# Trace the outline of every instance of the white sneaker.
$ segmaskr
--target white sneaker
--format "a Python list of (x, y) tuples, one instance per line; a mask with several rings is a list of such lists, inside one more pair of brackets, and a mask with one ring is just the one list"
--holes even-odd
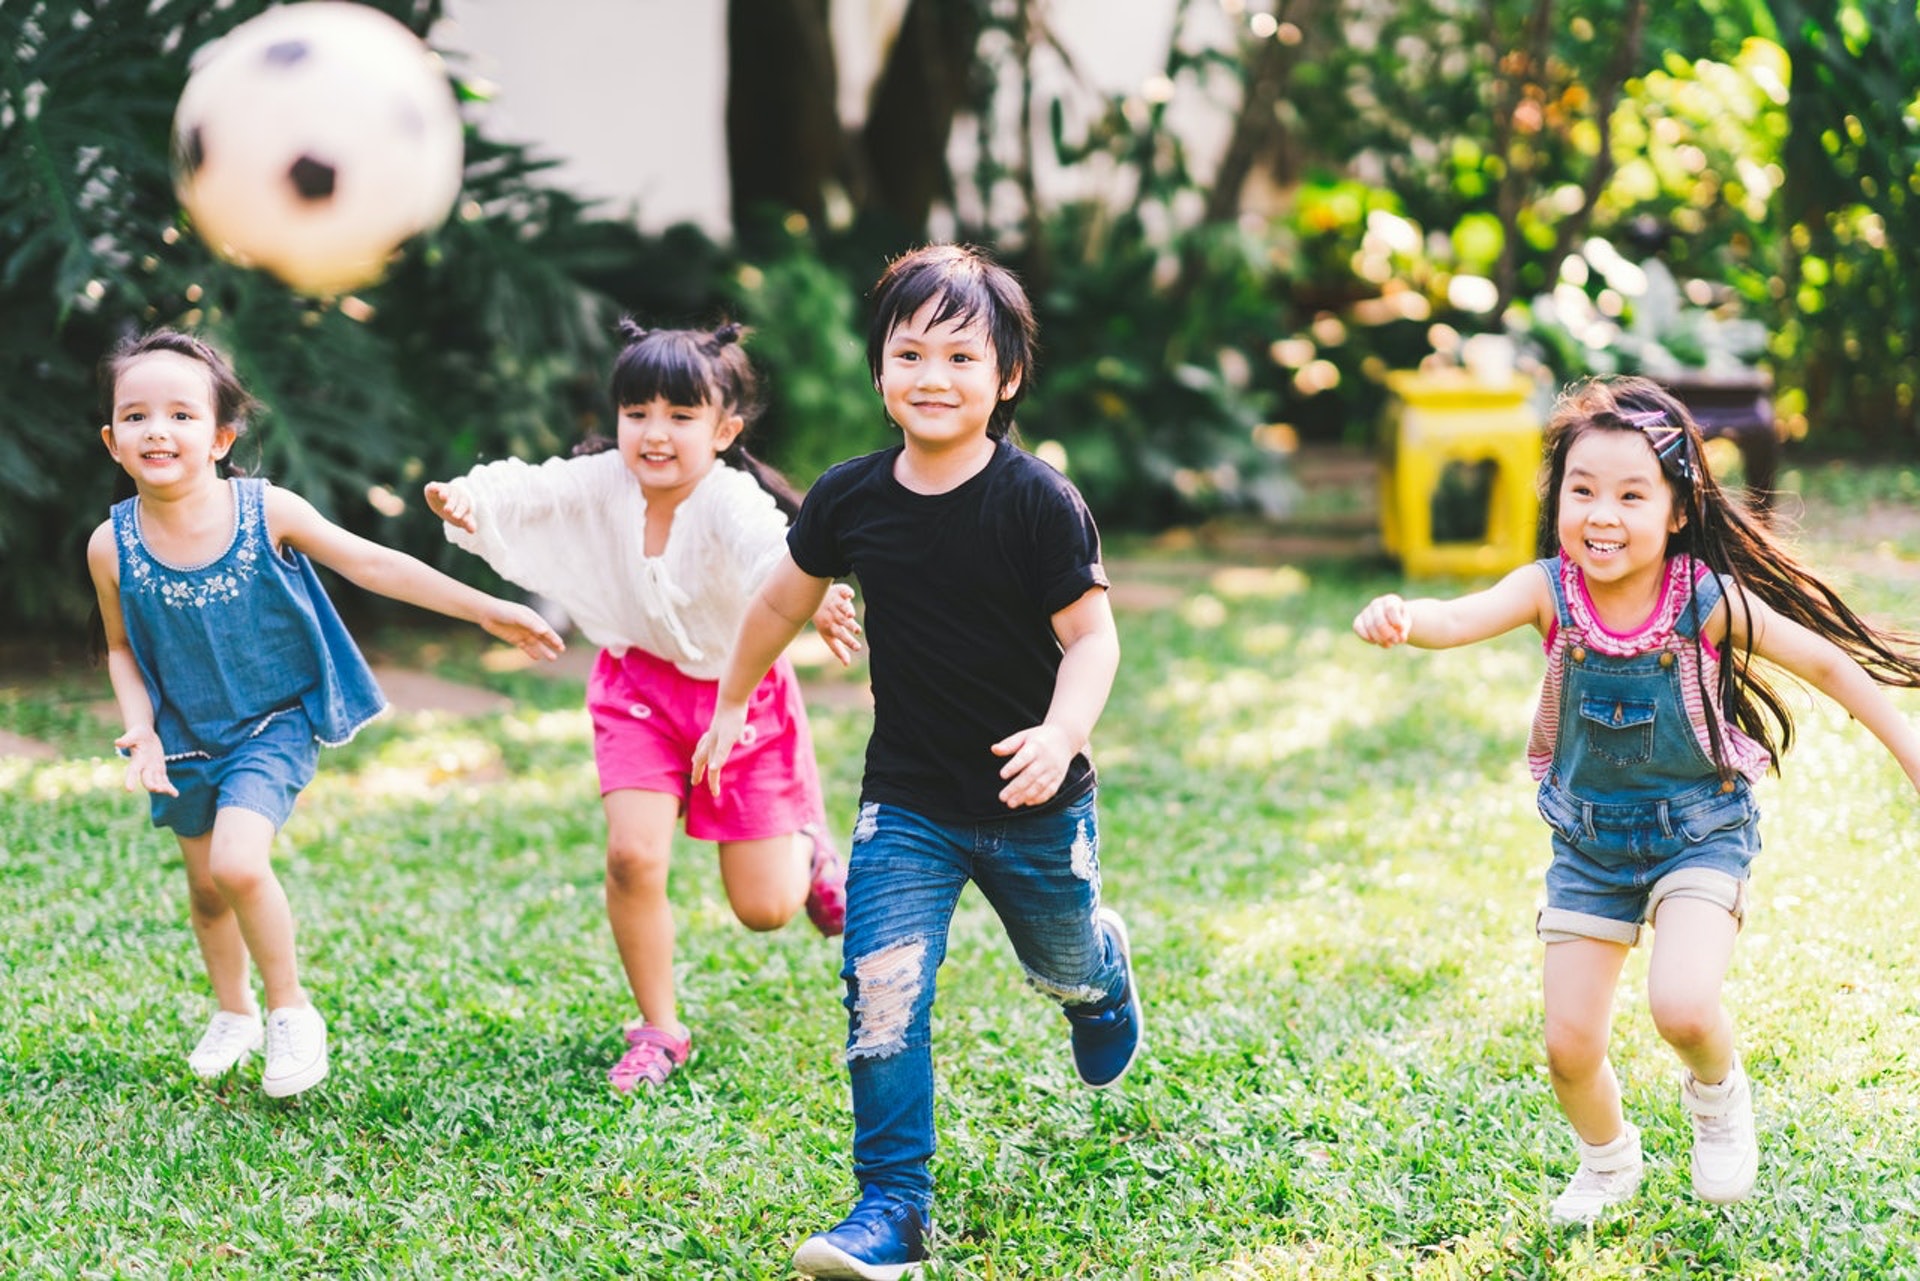
[(1720, 1205), (1743, 1200), (1751, 1191), (1756, 1178), (1758, 1154), (1750, 1084), (1737, 1058), (1725, 1080), (1717, 1085), (1703, 1085), (1688, 1070), (1682, 1073), (1681, 1100), (1693, 1120), (1692, 1178), (1695, 1191), (1703, 1200)]
[(325, 1021), (311, 1005), (299, 1007), (285, 1007), (269, 1011), (265, 1027), (266, 1057), (262, 1083), (264, 1092), (271, 1097), (286, 1097), (299, 1093), (322, 1081), (328, 1075), (327, 1036)]
[(242, 1062), (263, 1045), (263, 1025), (259, 1014), (241, 1014), (221, 1009), (213, 1015), (206, 1030), (188, 1057), (188, 1065), (195, 1074), (204, 1078), (214, 1078), (223, 1075)]
[(1558, 1225), (1590, 1224), (1608, 1208), (1628, 1200), (1637, 1190), (1644, 1173), (1639, 1131), (1632, 1124), (1626, 1124), (1622, 1134), (1610, 1143), (1598, 1147), (1579, 1141), (1580, 1165), (1568, 1186), (1553, 1202), (1549, 1211), (1550, 1222)]

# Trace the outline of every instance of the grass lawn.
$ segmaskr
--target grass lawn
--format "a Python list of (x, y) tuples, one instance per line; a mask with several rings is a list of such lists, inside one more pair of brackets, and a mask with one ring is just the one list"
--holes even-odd
[[(1691, 1197), (1674, 1062), (1644, 1011), (1645, 951), (1630, 962), (1619, 1002), (1614, 1054), (1650, 1163), (1639, 1199), (1593, 1231), (1550, 1230), (1544, 1207), (1573, 1169), (1573, 1144), (1544, 1076), (1532, 914), (1548, 851), (1521, 756), (1541, 661), (1530, 635), (1445, 654), (1372, 651), (1347, 630), (1359, 604), (1400, 581), (1380, 566), (1233, 569), (1135, 548), (1121, 572), (1160, 587), (1156, 607), (1122, 613), (1123, 677), (1099, 732), (1106, 894), (1129, 918), (1148, 1013), (1151, 1053), (1118, 1090), (1096, 1095), (1075, 1085), (1060, 1015), (1027, 988), (994, 917), (972, 891), (957, 916), (938, 1009), (938, 1278), (1920, 1277), (1920, 805), (1877, 741), (1822, 700), (1799, 702), (1799, 747), (1761, 792), (1766, 850), (1727, 992), (1757, 1095), (1763, 1167), (1751, 1201), (1717, 1209)], [(253, 1071), (216, 1085), (193, 1079), (183, 1058), (212, 1008), (191, 933), (176, 849), (124, 792), (94, 705), (106, 678), (78, 663), (0, 686), (0, 727), (54, 742), (64, 760), (0, 759), (0, 1268), (5, 1276), (783, 1277), (797, 1241), (834, 1221), (852, 1197), (837, 948), (806, 926), (753, 936), (732, 921), (707, 849), (685, 846), (674, 876), (682, 1002), (700, 1057), (663, 1091), (623, 1101), (603, 1081), (629, 1007), (602, 912), (600, 815), (579, 686), (484, 668), (479, 634), (435, 639), (438, 669), (515, 695), (506, 715), (390, 718), (328, 756), (276, 849), (299, 925), (305, 979), (333, 1027), (333, 1077), (296, 1101), (265, 1099)], [(1789, 474), (1806, 494), (1806, 549), (1866, 610), (1920, 627), (1920, 496), (1912, 469)], [(854, 807), (867, 714), (827, 699), (815, 719), (831, 808), (844, 831)]]

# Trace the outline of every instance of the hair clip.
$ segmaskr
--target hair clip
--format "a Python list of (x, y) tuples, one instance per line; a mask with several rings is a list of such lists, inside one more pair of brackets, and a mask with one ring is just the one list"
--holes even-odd
[(1673, 479), (1693, 484), (1695, 478), (1685, 428), (1668, 422), (1666, 413), (1662, 409), (1622, 414), (1623, 419), (1644, 434), (1653, 449), (1662, 469)]
[(741, 340), (743, 333), (743, 327), (736, 322), (727, 322), (717, 327), (713, 332), (713, 339), (722, 346), (733, 344)]

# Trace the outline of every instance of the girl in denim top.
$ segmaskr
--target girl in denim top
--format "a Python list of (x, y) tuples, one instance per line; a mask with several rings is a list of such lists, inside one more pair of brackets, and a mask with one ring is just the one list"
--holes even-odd
[(1920, 687), (1920, 654), (1912, 637), (1871, 627), (1720, 489), (1704, 465), (1699, 431), (1680, 402), (1648, 379), (1594, 379), (1563, 394), (1548, 428), (1539, 560), (1485, 590), (1453, 600), (1376, 598), (1355, 619), (1354, 630), (1372, 644), (1445, 648), (1473, 643), (1530, 623), (1546, 637), (1547, 672), (1528, 751), (1553, 849), (1537, 931), (1545, 944), (1544, 994), (1547, 1053), (1554, 1090), (1577, 1135), (1580, 1167), (1549, 1211), (1554, 1222), (1584, 1224), (1633, 1194), (1643, 1175), (1639, 1133), (1623, 1116), (1620, 1092), (1607, 1052), (1613, 991), (1645, 923), (1656, 931), (1647, 989), (1656, 1028), (1682, 1060), (1680, 1099), (1693, 1120), (1692, 1179), (1696, 1194), (1715, 1204), (1743, 1200), (1754, 1183), (1758, 1158), (1750, 1091), (1720, 992), (1744, 913), (1750, 864), (1760, 847), (1752, 788), (1790, 744), (1794, 727), (1787, 705), (1752, 662), (1757, 656), (1821, 690), (1877, 736), (1920, 789), (1920, 737), (1878, 686)]
[[(125, 729), (114, 745), (128, 757), (126, 788), (149, 793), (153, 823), (175, 830), (188, 872), (191, 920), (219, 1007), (187, 1062), (199, 1076), (222, 1076), (265, 1042), (264, 1091), (275, 1098), (303, 1092), (328, 1074), (326, 1027), (298, 980), (291, 910), (269, 860), (272, 840), (315, 771), (319, 746), (345, 742), (386, 704), (317, 578), (309, 556), (366, 589), (473, 622), (539, 659), (559, 654), (561, 640), (535, 611), (464, 586), (415, 559), (339, 529), (303, 500), (262, 480), (231, 475), (228, 458), (253, 404), (222, 355), (199, 338), (164, 329), (125, 341), (102, 362), (101, 383), (109, 420), (100, 432), (108, 452), (133, 480), (137, 495), (118, 504), (89, 539), (88, 560), (103, 624), (109, 677)], [(247, 978), (249, 957), (261, 972), (268, 1011), (264, 1027)]]

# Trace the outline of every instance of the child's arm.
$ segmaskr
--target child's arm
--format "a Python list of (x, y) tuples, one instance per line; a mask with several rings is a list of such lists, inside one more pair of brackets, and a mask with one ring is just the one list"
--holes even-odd
[(493, 636), (513, 644), (535, 659), (551, 659), (564, 651), (564, 643), (539, 614), (527, 606), (493, 597), (446, 575), (411, 556), (360, 537), (330, 522), (301, 497), (271, 486), (266, 491), (266, 513), (272, 537), (336, 571), (364, 589), (479, 625)]
[(1352, 627), (1362, 639), (1386, 649), (1404, 643), (1429, 650), (1456, 647), (1492, 638), (1529, 623), (1544, 634), (1552, 621), (1553, 609), (1550, 585), (1540, 567), (1531, 563), (1514, 570), (1490, 588), (1449, 600), (1427, 598), (1408, 601), (1395, 594), (1382, 595), (1368, 604), (1355, 619)]
[(1074, 757), (1086, 749), (1094, 726), (1106, 704), (1118, 666), (1120, 649), (1106, 589), (1095, 587), (1052, 616), (1051, 625), (1064, 650), (1046, 718), (1040, 725), (1021, 730), (992, 745), (993, 753), (1009, 758), (999, 775), (1008, 781), (998, 797), (1009, 809), (1041, 804), (1051, 799), (1065, 779)]
[(787, 553), (765, 577), (745, 613), (719, 682), (712, 721), (694, 751), (691, 778), (696, 785), (705, 777), (714, 796), (720, 793), (722, 767), (744, 728), (749, 699), (774, 662), (821, 607), (832, 581), (806, 574)]
[(1783, 615), (1749, 593), (1744, 596), (1744, 607), (1735, 608), (1732, 600), (1723, 600), (1716, 610), (1724, 614), (1729, 643), (1737, 647), (1751, 643), (1751, 652), (1820, 690), (1871, 731), (1894, 756), (1916, 789), (1920, 791), (1920, 735), (1866, 670), (1826, 637)]
[(125, 789), (179, 795), (167, 775), (164, 749), (155, 730), (153, 707), (126, 633), (119, 602), (118, 557), (111, 520), (98, 526), (89, 540), (87, 552), (90, 573), (96, 592), (107, 646), (106, 663), (112, 689), (125, 729), (113, 745), (128, 752)]

